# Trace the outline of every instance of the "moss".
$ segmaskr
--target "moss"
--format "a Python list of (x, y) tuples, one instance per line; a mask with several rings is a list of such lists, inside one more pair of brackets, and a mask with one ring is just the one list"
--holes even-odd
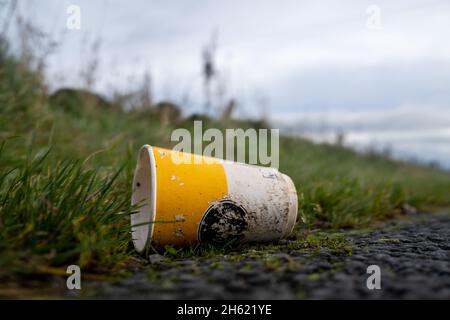
[(308, 280), (312, 281), (316, 281), (320, 280), (321, 276), (320, 273), (312, 273), (308, 275)]

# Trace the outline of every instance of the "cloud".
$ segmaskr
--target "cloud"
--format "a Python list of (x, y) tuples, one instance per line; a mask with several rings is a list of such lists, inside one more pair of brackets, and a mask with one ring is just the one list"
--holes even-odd
[[(81, 84), (78, 74), (90, 58), (86, 46), (97, 37), (101, 37), (99, 78), (96, 89), (106, 93), (111, 86), (125, 90), (135, 85), (145, 72), (152, 73), (155, 99), (176, 98), (186, 94), (190, 96), (190, 111), (198, 111), (202, 103), (201, 50), (213, 30), (219, 30), (218, 53), (217, 59), (219, 69), (228, 82), (229, 94), (235, 96), (249, 115), (257, 115), (260, 111), (256, 92), (262, 92), (270, 102), (270, 114), (276, 119), (293, 126), (300, 125), (313, 132), (315, 127), (343, 128), (352, 132), (389, 130), (400, 136), (414, 127), (423, 134), (432, 127), (444, 128), (450, 121), (450, 116), (446, 110), (450, 109), (450, 42), (446, 41), (450, 27), (450, 3), (446, 1), (401, 0), (397, 1), (381, 0), (376, 2), (381, 11), (381, 30), (373, 30), (366, 28), (367, 8), (374, 1), (337, 1), (325, 0), (306, 3), (297, 0), (267, 1), (256, 0), (238, 1), (174, 0), (132, 1), (43, 0), (38, 3), (29, 0), (20, 2), (21, 12), (52, 36), (64, 32), (59, 50), (49, 58), (47, 74), (52, 87)], [(75, 32), (65, 31), (66, 7), (70, 4), (80, 5), (82, 12), (82, 30)]]

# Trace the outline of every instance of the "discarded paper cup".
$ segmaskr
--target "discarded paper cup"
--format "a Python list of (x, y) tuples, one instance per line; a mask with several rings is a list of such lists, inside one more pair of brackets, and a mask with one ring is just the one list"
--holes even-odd
[[(137, 251), (142, 252), (150, 243), (157, 248), (166, 245), (181, 247), (201, 242), (224, 243), (237, 238), (240, 242), (269, 241), (279, 239), (288, 235), (292, 230), (296, 221), (298, 204), (295, 186), (290, 178), (273, 168), (254, 166), (144, 145), (139, 152), (133, 184), (132, 204), (137, 204), (137, 212), (131, 216), (133, 242)], [(174, 161), (175, 156), (181, 156), (193, 161)]]

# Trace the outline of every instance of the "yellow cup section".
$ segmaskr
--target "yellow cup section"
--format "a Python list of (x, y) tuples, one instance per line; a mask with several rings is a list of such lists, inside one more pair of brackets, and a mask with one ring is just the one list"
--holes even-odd
[(155, 222), (153, 226), (153, 239), (155, 246), (169, 244), (176, 246), (183, 246), (198, 243), (198, 229), (204, 213), (212, 203), (227, 196), (227, 180), (224, 168), (221, 160), (210, 158), (204, 161), (206, 157), (192, 154), (185, 154), (188, 161), (173, 161), (173, 153), (176, 152), (175, 158), (180, 152), (161, 148), (153, 147), (154, 157), (156, 165), (156, 209)]

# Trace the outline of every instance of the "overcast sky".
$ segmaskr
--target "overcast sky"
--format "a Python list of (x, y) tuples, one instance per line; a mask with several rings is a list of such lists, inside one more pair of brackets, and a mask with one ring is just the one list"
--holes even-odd
[[(47, 72), (52, 88), (80, 85), (79, 70), (90, 61), (89, 44), (100, 38), (98, 79), (95, 89), (108, 95), (113, 88), (123, 90), (136, 86), (146, 72), (151, 75), (154, 95), (157, 100), (171, 99), (184, 104), (188, 113), (202, 109), (201, 51), (213, 32), (217, 33), (217, 65), (226, 97), (236, 97), (241, 106), (240, 114), (253, 115), (261, 112), (260, 104), (278, 122), (314, 134), (320, 131), (347, 130), (350, 143), (386, 142), (400, 152), (450, 164), (450, 28), (450, 1), (265, 1), (145, 0), (117, 1), (108, 0), (90, 1), (25, 0), (19, 2), (19, 11), (61, 44), (49, 59)], [(81, 30), (66, 29), (67, 7), (73, 3), (81, 8)], [(374, 10), (379, 12), (379, 21)]]

